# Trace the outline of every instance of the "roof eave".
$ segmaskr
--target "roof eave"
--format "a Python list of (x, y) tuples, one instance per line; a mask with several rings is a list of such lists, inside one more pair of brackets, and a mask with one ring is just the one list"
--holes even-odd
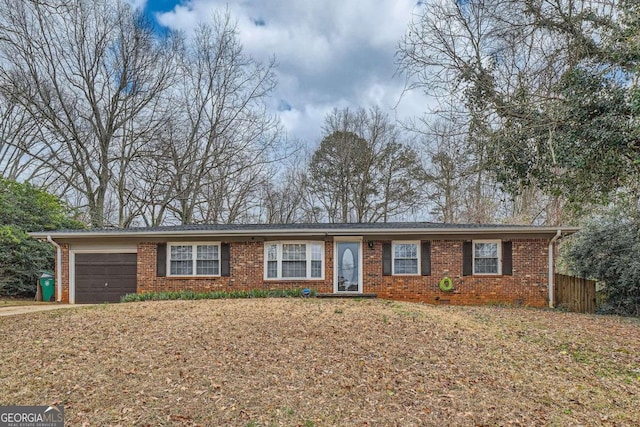
[(37, 239), (45, 239), (49, 236), (59, 239), (106, 238), (164, 238), (187, 237), (268, 237), (285, 236), (292, 237), (327, 236), (394, 235), (459, 235), (516, 234), (555, 235), (559, 230), (564, 235), (572, 234), (580, 230), (576, 227), (480, 227), (476, 228), (435, 228), (431, 229), (419, 228), (408, 229), (404, 228), (389, 229), (385, 228), (357, 229), (283, 229), (261, 230), (219, 230), (133, 231), (122, 230), (106, 231), (53, 232), (33, 232), (28, 234)]

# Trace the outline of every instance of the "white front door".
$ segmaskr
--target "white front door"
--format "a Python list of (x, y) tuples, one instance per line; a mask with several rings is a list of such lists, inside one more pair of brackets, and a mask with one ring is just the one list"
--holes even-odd
[(362, 293), (362, 259), (361, 240), (341, 240), (335, 242), (334, 257), (335, 261), (334, 270), (334, 292), (338, 293), (345, 292), (353, 292)]

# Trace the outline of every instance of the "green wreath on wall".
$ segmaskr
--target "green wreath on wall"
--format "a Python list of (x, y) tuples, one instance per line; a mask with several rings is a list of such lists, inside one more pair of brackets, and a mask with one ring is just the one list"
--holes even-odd
[(448, 292), (453, 290), (453, 282), (451, 278), (449, 277), (444, 277), (440, 280), (439, 284), (439, 288), (443, 291)]

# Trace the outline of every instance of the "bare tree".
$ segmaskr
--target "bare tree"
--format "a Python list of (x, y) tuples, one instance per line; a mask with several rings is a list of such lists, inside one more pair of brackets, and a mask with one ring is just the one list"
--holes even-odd
[[(400, 68), (409, 77), (411, 89), (421, 89), (438, 99), (439, 103), (436, 111), (414, 123), (413, 130), (427, 137), (427, 153), (431, 156), (430, 167), (437, 182), (436, 203), (440, 205), (439, 216), (448, 221), (466, 220), (470, 222), (488, 222), (492, 217), (489, 197), (495, 180), (489, 164), (488, 145), (494, 113), (493, 105), (495, 86), (492, 55), (500, 46), (499, 32), (500, 27), (496, 22), (496, 14), (500, 9), (499, 2), (441, 2), (433, 0), (425, 2), (421, 13), (412, 21), (399, 49)], [(453, 194), (453, 188), (458, 186), (461, 193)]]
[(278, 224), (301, 223), (316, 222), (314, 215), (314, 210), (310, 201), (310, 197), (308, 189), (308, 176), (304, 168), (306, 165), (301, 161), (294, 161), (289, 165), (281, 169), (272, 179), (265, 183), (261, 200), (261, 216), (260, 221), (270, 224)]
[(317, 150), (313, 154), (309, 166), (309, 186), (315, 201), (322, 207), (328, 220), (332, 222), (368, 222), (389, 221), (415, 209), (423, 203), (422, 190), (428, 178), (415, 151), (410, 147), (401, 143), (399, 131), (379, 109), (375, 108), (368, 111), (361, 109), (354, 112), (347, 110), (335, 110), (325, 118), (325, 136)]
[(426, 164), (425, 168), (431, 179), (428, 188), (428, 199), (434, 206), (430, 213), (438, 220), (447, 223), (456, 223), (461, 221), (464, 199), (464, 190), (468, 185), (468, 178), (473, 175), (473, 167), (470, 157), (467, 152), (468, 148), (465, 140), (466, 132), (455, 125), (453, 121), (437, 120), (431, 123), (424, 123), (420, 128), (420, 139), (423, 143), (423, 149)]
[(0, 43), (0, 84), (4, 96), (21, 107), (40, 130), (41, 138), (38, 144), (46, 151), (38, 159), (43, 161), (55, 181), (62, 181), (72, 190), (82, 195), (87, 206), (91, 224), (98, 227), (104, 225), (107, 194), (113, 175), (114, 161), (120, 158), (121, 151), (115, 143), (125, 144), (125, 127), (158, 99), (157, 95), (169, 86), (171, 73), (168, 51), (141, 17), (125, 1), (73, 0), (48, 3), (32, 0), (2, 0), (0, 20), (0, 33), (4, 35)]
[[(355, 199), (365, 200), (373, 190), (371, 186), (371, 180), (367, 178), (370, 172), (369, 166), (372, 155), (365, 139), (352, 132), (344, 131), (334, 131), (323, 139), (319, 147), (312, 156), (309, 167), (309, 177), (311, 190), (315, 198), (325, 211), (329, 221), (342, 223), (351, 222), (359, 222), (353, 216), (351, 211), (354, 204), (359, 202)], [(355, 187), (359, 187), (360, 192), (357, 196)]]
[[(552, 169), (557, 159), (554, 154), (558, 149), (555, 133), (561, 125), (543, 105), (559, 98), (558, 86), (566, 72), (590, 55), (607, 55), (599, 49), (597, 41), (605, 37), (601, 28), (610, 22), (616, 14), (613, 0), (550, 1), (528, 0), (472, 0), (463, 2), (426, 0), (410, 24), (398, 50), (399, 68), (408, 78), (408, 89), (419, 89), (437, 98), (439, 104), (412, 128), (419, 133), (428, 133), (430, 124), (438, 120), (450, 121), (458, 130), (463, 130), (467, 156), (475, 166), (475, 172), (468, 177), (463, 209), (467, 212), (459, 218), (471, 221), (487, 221), (507, 211), (519, 218), (540, 218), (528, 201), (547, 200), (555, 206), (563, 206), (562, 201), (526, 193), (525, 187), (537, 187), (545, 184), (530, 175), (528, 182), (513, 184), (513, 168), (501, 166), (506, 162), (528, 167), (522, 156), (527, 152), (551, 152), (549, 157), (530, 155), (531, 161), (542, 161)], [(541, 147), (531, 134), (547, 142)]]
[(20, 177), (30, 181), (38, 177), (43, 165), (39, 160), (44, 147), (37, 145), (41, 137), (37, 126), (23, 109), (3, 97), (0, 97), (0, 177), (16, 180)]
[[(575, 88), (586, 87), (589, 79), (580, 80), (581, 70), (588, 69), (596, 76), (617, 76), (600, 84), (604, 93), (600, 107), (604, 107), (613, 95), (613, 82), (628, 78), (631, 85), (634, 77), (628, 77), (629, 66), (634, 67), (633, 37), (637, 8), (634, 2), (607, 0), (492, 0), (448, 1), (426, 0), (421, 5), (400, 44), (398, 53), (400, 70), (406, 74), (409, 88), (423, 90), (439, 99), (438, 111), (456, 112), (467, 121), (467, 143), (471, 148), (477, 168), (473, 183), (465, 199), (477, 219), (484, 218), (492, 211), (510, 212), (522, 221), (558, 218), (558, 207), (566, 204), (556, 196), (564, 190), (563, 198), (574, 199), (586, 189), (599, 194), (597, 182), (601, 188), (611, 189), (611, 176), (632, 175), (626, 172), (631, 166), (605, 169), (609, 174), (578, 174), (573, 168), (587, 157), (615, 158), (584, 142), (582, 153), (567, 161), (566, 153), (572, 147), (565, 142), (576, 139), (576, 133), (561, 134), (569, 122), (561, 113), (571, 109), (567, 91), (561, 91), (574, 78)], [(482, 193), (499, 182), (503, 193), (500, 199), (509, 200), (500, 207), (482, 197)], [(615, 108), (603, 108), (603, 122), (611, 123), (620, 118), (620, 127), (624, 129), (626, 114)], [(578, 114), (583, 130), (589, 123), (589, 117)], [(537, 204), (543, 200), (556, 207), (551, 210)], [(596, 83), (586, 98), (599, 91)], [(544, 198), (536, 188), (545, 190), (548, 194)], [(577, 176), (586, 176), (582, 186)], [(612, 152), (621, 144), (613, 143)]]
[[(275, 86), (273, 63), (263, 64), (244, 54), (238, 38), (236, 26), (228, 14), (214, 15), (210, 24), (202, 24), (196, 29), (192, 38), (181, 40), (177, 65), (179, 80), (170, 98), (171, 112), (155, 141), (155, 154), (148, 158), (146, 185), (149, 193), (144, 200), (152, 211), (152, 224), (164, 221), (184, 223), (200, 222), (227, 223), (244, 221), (252, 216), (252, 211), (257, 205), (257, 196), (269, 175), (270, 165), (285, 155), (277, 151), (281, 142), (281, 131), (278, 119), (267, 112), (265, 100)], [(162, 177), (155, 173), (156, 169), (163, 169)]]

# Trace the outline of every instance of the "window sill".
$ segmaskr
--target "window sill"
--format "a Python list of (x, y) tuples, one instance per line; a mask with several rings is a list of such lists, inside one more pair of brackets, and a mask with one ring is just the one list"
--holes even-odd
[(220, 275), (168, 275), (163, 277), (174, 279), (207, 279), (223, 277)]
[(264, 280), (266, 281), (273, 282), (295, 282), (300, 281), (311, 282), (316, 281), (316, 282), (326, 280), (323, 278), (266, 278), (265, 276)]

